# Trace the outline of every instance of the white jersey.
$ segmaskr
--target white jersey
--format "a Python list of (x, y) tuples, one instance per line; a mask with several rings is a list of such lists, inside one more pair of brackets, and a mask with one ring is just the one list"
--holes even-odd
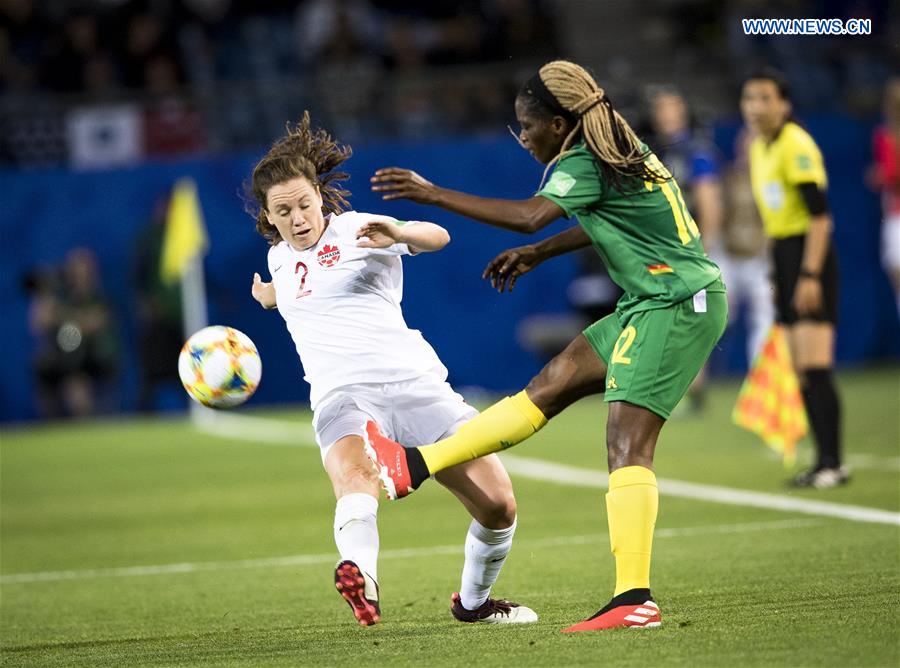
[(429, 374), (444, 381), (448, 372), (419, 331), (408, 328), (401, 311), (402, 287), (402, 265), (400, 256), (411, 253), (406, 244), (398, 244), (382, 249), (358, 247), (356, 233), (366, 222), (380, 220), (396, 222), (392, 217), (350, 212), (326, 217), (327, 225), (318, 243), (300, 252), (284, 241), (269, 249), (268, 266), (275, 287), (277, 306), (293, 339), (311, 389), (311, 404), (313, 409), (335, 389), (360, 383), (386, 383), (407, 380)]

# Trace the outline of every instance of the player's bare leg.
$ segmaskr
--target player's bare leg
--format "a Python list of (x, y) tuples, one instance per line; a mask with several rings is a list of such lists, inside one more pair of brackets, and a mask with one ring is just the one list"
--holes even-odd
[(378, 479), (364, 450), (363, 440), (360, 436), (352, 435), (338, 440), (329, 450), (324, 463), (332, 484), (337, 501), (335, 513), (334, 530), (335, 541), (341, 558), (335, 569), (335, 587), (350, 606), (358, 623), (364, 626), (372, 625), (380, 619), (379, 593), (377, 582), (377, 561), (379, 542), (376, 519), (379, 487)]
[(529, 398), (540, 410), (548, 421), (581, 398), (603, 392), (607, 370), (607, 365), (596, 353), (584, 335), (579, 334), (564, 350), (546, 364), (539, 374), (530, 381), (525, 390)]
[(527, 623), (537, 621), (538, 617), (530, 608), (502, 599), (490, 598), (491, 588), (496, 580), (510, 550), (516, 526), (516, 506), (511, 482), (497, 455), (490, 455), (440, 471), (435, 477), (459, 499), (473, 518), (466, 537), (465, 558), (460, 591), (451, 595), (451, 612), (456, 619), (463, 622), (498, 623)]

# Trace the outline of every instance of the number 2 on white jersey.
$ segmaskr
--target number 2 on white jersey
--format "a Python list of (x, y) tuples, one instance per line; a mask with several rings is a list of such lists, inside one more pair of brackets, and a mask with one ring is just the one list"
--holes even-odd
[(298, 299), (307, 296), (312, 292), (309, 290), (305, 290), (306, 279), (309, 271), (307, 265), (301, 261), (297, 261), (295, 268), (295, 274), (302, 272), (300, 283), (296, 297)]

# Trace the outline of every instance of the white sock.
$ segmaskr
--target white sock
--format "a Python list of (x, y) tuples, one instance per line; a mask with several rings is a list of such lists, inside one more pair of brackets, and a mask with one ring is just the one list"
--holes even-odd
[(361, 493), (349, 493), (338, 499), (335, 510), (334, 533), (335, 542), (342, 560), (352, 560), (363, 571), (377, 582), (377, 561), (379, 546), (379, 537), (377, 527), (377, 518), (378, 500), (369, 494)]
[(460, 590), (461, 604), (468, 610), (475, 610), (487, 600), (492, 586), (497, 578), (512, 544), (513, 537), (517, 524), (516, 520), (510, 527), (503, 529), (488, 529), (473, 519), (468, 530), (465, 547), (465, 559)]

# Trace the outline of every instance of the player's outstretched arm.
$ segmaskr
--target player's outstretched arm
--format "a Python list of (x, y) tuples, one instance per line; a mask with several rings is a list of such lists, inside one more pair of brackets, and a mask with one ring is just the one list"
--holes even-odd
[(274, 309), (276, 306), (276, 295), (274, 286), (272, 282), (263, 282), (259, 273), (254, 273), (251, 289), (251, 294), (255, 300), (259, 302), (265, 309)]
[(379, 169), (371, 179), (372, 190), (381, 193), (384, 200), (407, 199), (423, 204), (434, 205), (486, 224), (521, 233), (532, 233), (541, 229), (554, 220), (565, 215), (560, 207), (546, 198), (537, 196), (524, 200), (513, 200), (485, 198), (440, 187), (411, 170), (394, 167)]
[(489, 263), (483, 273), (483, 278), (489, 280), (492, 286), (500, 292), (511, 291), (520, 276), (531, 271), (541, 263), (550, 258), (588, 246), (592, 242), (581, 226), (576, 226), (536, 244), (532, 244), (507, 250), (501, 253)]
[(361, 227), (357, 232), (358, 246), (370, 248), (386, 248), (396, 243), (406, 243), (412, 252), (429, 252), (439, 250), (448, 244), (450, 240), (449, 233), (441, 226), (427, 222), (415, 222), (401, 225), (388, 221), (370, 221)]

